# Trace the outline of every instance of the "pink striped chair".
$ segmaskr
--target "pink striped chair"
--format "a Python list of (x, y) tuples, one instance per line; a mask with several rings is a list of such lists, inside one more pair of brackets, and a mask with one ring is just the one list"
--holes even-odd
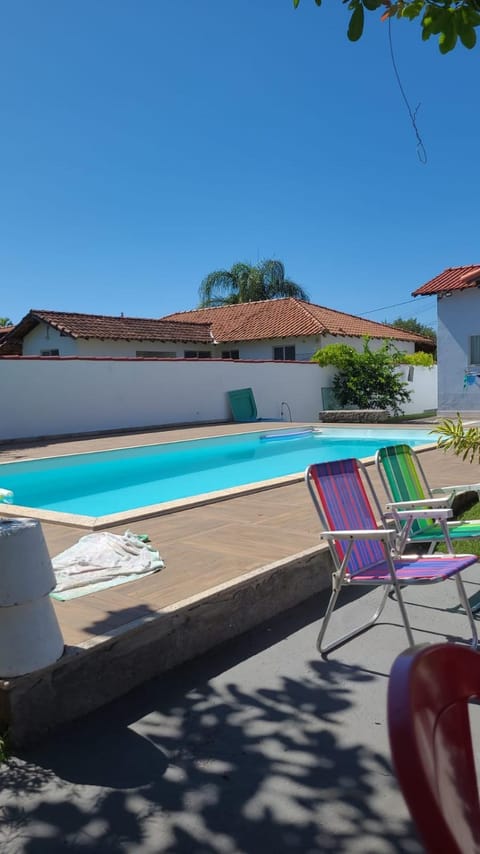
[[(410, 647), (415, 644), (401, 590), (406, 585), (437, 583), (453, 577), (456, 582), (459, 598), (469, 620), (473, 647), (477, 649), (478, 639), (475, 623), (460, 575), (461, 571), (477, 561), (474, 555), (434, 555), (422, 556), (412, 555), (402, 556), (397, 550), (398, 538), (395, 528), (380, 527), (376, 519), (383, 520), (382, 511), (366, 469), (356, 458), (337, 461), (310, 465), (305, 472), (305, 480), (322, 525), (321, 537), (327, 540), (333, 561), (332, 591), (317, 642), (317, 648), (324, 655), (374, 625), (383, 611), (389, 592), (395, 591)], [(354, 586), (359, 585), (382, 586), (383, 593), (377, 609), (368, 621), (326, 645), (323, 641), (341, 589), (345, 585)], [(423, 511), (411, 510), (413, 516)]]

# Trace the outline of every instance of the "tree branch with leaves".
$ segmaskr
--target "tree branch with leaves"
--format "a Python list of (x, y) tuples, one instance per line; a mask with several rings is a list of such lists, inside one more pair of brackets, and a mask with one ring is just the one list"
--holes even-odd
[[(380, 20), (387, 21), (395, 18), (410, 20), (420, 19), (421, 37), (425, 42), (432, 36), (438, 36), (438, 45), (441, 53), (446, 54), (455, 48), (459, 39), (465, 48), (472, 49), (476, 44), (476, 29), (480, 24), (480, 0), (341, 0), (351, 13), (347, 33), (348, 39), (354, 42), (361, 38), (364, 29), (365, 12), (375, 12), (383, 9)], [(295, 8), (299, 6), (301, 0), (292, 0)], [(317, 6), (321, 6), (321, 0), (313, 0)]]

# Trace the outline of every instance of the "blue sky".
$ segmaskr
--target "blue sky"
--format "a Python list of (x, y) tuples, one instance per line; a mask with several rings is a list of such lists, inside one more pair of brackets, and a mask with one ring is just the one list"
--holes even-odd
[(304, 286), (313, 302), (382, 321), (401, 315), (432, 324), (437, 316), (434, 297), (383, 309), (409, 300), (412, 290), (449, 266), (480, 263), (477, 160), (480, 125), (478, 102), (479, 49), (441, 56), (433, 40), (422, 44), (417, 23), (395, 22), (393, 32), (397, 64), (412, 107), (422, 103), (416, 119), (429, 157), (425, 167), (417, 159), (415, 135), (395, 80), (388, 47), (387, 28), (375, 13), (367, 15), (366, 36), (354, 45), (345, 38), (349, 14), (339, 0), (327, 0), (319, 10), (312, 0), (302, 0), (296, 12), (290, 0), (84, 0), (80, 2), (21, 0), (3, 6), (0, 36), (0, 314), (17, 321), (31, 308), (152, 317), (197, 306), (200, 280), (212, 270), (271, 257), (284, 261), (288, 276)]

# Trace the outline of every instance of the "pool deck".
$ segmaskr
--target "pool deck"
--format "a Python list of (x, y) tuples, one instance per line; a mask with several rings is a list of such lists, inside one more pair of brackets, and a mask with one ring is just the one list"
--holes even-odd
[[(129, 527), (139, 533), (146, 533), (167, 564), (163, 570), (146, 578), (67, 602), (53, 602), (67, 648), (63, 657), (52, 666), (34, 674), (0, 682), (0, 725), (9, 725), (13, 744), (23, 744), (49, 728), (100, 706), (151, 677), (227, 640), (312, 596), (329, 585), (329, 559), (324, 545), (319, 545), (318, 523), (303, 481), (145, 519)], [(257, 425), (228, 424), (65, 440), (45, 440), (41, 442), (0, 446), (0, 461), (6, 461), (81, 452), (276, 428), (279, 423)], [(471, 465), (435, 449), (422, 453), (422, 462), (432, 487), (475, 481)], [(50, 554), (57, 555), (86, 533), (85, 529), (57, 524), (41, 523)], [(125, 533), (126, 524), (108, 529), (116, 533)], [(412, 427), (429, 426), (416, 423)]]

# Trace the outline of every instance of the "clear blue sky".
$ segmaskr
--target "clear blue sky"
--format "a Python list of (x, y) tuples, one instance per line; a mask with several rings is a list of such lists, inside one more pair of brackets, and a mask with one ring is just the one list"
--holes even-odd
[[(421, 102), (417, 119), (429, 160), (425, 167), (417, 159), (415, 135), (397, 86), (388, 50), (387, 27), (375, 13), (367, 15), (366, 37), (354, 45), (346, 40), (348, 12), (339, 0), (327, 0), (319, 10), (312, 0), (303, 0), (295, 12), (291, 0), (47, 0), (21, 0), (3, 5), (0, 34), (0, 314), (17, 321), (31, 308), (152, 317), (197, 306), (199, 281), (211, 270), (273, 257), (284, 261), (288, 276), (304, 286), (313, 302), (357, 314), (409, 300), (411, 291), (448, 266), (479, 263), (478, 145), (480, 134), (478, 89), (480, 48), (441, 56), (434, 42), (421, 43), (418, 23), (396, 22), (393, 31), (397, 62), (412, 108)], [(376, 321), (415, 315), (426, 324), (436, 321), (435, 299), (418, 298), (415, 303), (369, 314)]]

